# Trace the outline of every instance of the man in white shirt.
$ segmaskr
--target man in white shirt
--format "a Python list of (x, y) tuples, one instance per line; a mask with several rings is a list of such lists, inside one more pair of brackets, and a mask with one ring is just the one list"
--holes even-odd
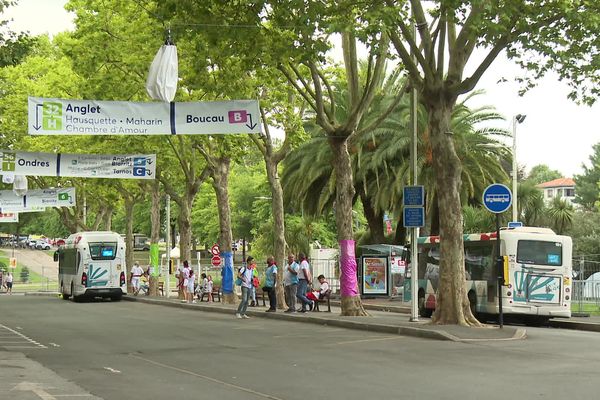
[(302, 313), (307, 312), (306, 307), (309, 306), (309, 311), (312, 310), (313, 305), (313, 301), (307, 298), (306, 295), (308, 284), (312, 282), (312, 276), (310, 270), (310, 266), (308, 262), (304, 253), (299, 253), (300, 264), (298, 276), (299, 280), (297, 292), (296, 296), (302, 303), (302, 307), (300, 311)]
[(141, 277), (144, 273), (143, 269), (140, 267), (138, 262), (135, 262), (130, 274), (130, 280), (134, 291), (134, 295), (137, 296), (139, 292), (140, 288), (140, 281)]

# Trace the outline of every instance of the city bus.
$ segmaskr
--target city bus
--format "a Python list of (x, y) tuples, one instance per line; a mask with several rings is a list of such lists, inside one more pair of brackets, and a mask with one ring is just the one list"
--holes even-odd
[(117, 233), (105, 231), (96, 231), (94, 232), (84, 232), (73, 234), (66, 239), (65, 244), (54, 253), (54, 260), (59, 262), (59, 271), (58, 280), (61, 294), (63, 299), (67, 300), (71, 298), (75, 301), (85, 298), (101, 297), (119, 301), (127, 291), (125, 260), (125, 243), (121, 236)]
[[(572, 279), (572, 241), (570, 237), (555, 234), (551, 229), (532, 227), (519, 227), (511, 229), (502, 229), (500, 235), (501, 239), (500, 254), (504, 259), (503, 273), (504, 279), (501, 292), (503, 314), (518, 316), (533, 322), (542, 323), (553, 317), (571, 317)], [(496, 233), (464, 234), (464, 248), (466, 287), (471, 310), (475, 314), (499, 314), (498, 289), (498, 269), (495, 259)], [(430, 317), (436, 306), (436, 293), (439, 283), (440, 236), (418, 237), (418, 304), (419, 314), (424, 317)], [(410, 277), (411, 268), (407, 267), (404, 292), (404, 301), (411, 301)]]

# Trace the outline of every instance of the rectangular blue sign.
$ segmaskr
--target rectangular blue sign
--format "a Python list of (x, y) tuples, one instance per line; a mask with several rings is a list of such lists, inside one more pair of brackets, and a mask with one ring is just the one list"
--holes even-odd
[(425, 226), (425, 215), (423, 207), (404, 207), (403, 214), (404, 218), (403, 219), (403, 226), (407, 228), (417, 228)]
[(403, 206), (411, 206), (424, 207), (424, 186), (420, 185), (415, 186), (405, 186), (403, 190)]
[(508, 222), (508, 228), (515, 228), (522, 227), (523, 225), (523, 223), (518, 221)]

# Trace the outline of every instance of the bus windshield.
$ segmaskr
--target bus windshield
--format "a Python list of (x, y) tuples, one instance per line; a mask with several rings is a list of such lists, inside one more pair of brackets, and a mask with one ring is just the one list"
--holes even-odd
[(517, 262), (524, 264), (531, 264), (553, 266), (562, 266), (562, 243), (558, 242), (529, 240), (519, 240), (517, 247)]
[(89, 243), (89, 247), (90, 253), (92, 260), (114, 260), (116, 256), (117, 243)]

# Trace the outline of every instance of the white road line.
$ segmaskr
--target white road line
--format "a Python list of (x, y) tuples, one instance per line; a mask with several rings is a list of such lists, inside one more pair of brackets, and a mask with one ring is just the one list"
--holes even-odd
[(110, 367), (104, 367), (104, 369), (114, 373), (121, 373), (121, 371), (114, 369)]
[(61, 347), (61, 346), (55, 343), (52, 342), (48, 344), (52, 346), (55, 347)]
[[(8, 331), (21, 338), (30, 343), (32, 343), (36, 345), (40, 348), (47, 348), (47, 347), (35, 341), (21, 333), (14, 330), (4, 325), (0, 324), (0, 328), (2, 328)], [(15, 328), (19, 329), (23, 328), (17, 327)], [(10, 346), (11, 347), (14, 348), (14, 346)], [(12, 337), (15, 339), (17, 338)], [(6, 346), (4, 347), (10, 347)]]
[(263, 393), (247, 388), (227, 382), (214, 378), (187, 370), (183, 369), (173, 366), (165, 364), (141, 357), (134, 354), (128, 354), (132, 357), (163, 368), (172, 370), (183, 373), (200, 378), (228, 387), (257, 396), (273, 400), (284, 400), (280, 398), (269, 394)]

